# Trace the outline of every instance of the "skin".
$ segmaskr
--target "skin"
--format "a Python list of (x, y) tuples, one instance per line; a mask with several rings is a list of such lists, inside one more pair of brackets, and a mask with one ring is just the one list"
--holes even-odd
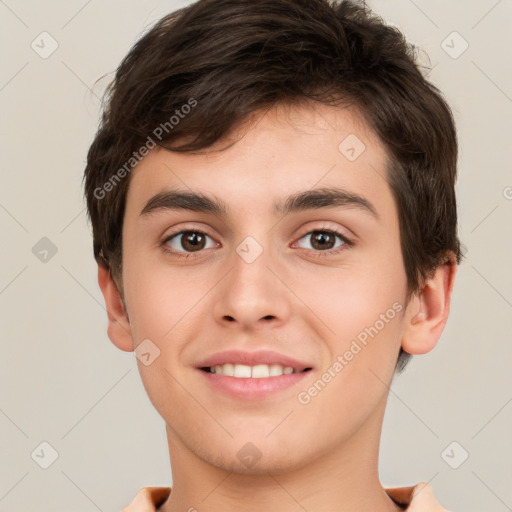
[[(173, 478), (172, 493), (160, 510), (171, 512), (194, 509), (215, 512), (231, 510), (331, 511), (400, 511), (381, 486), (378, 475), (378, 453), (384, 410), (400, 347), (415, 355), (433, 350), (446, 324), (457, 265), (443, 264), (406, 305), (406, 276), (401, 252), (397, 210), (386, 177), (387, 152), (356, 111), (325, 106), (303, 104), (290, 107), (279, 105), (252, 117), (251, 122), (208, 151), (194, 154), (154, 149), (139, 164), (131, 176), (123, 228), (123, 300), (106, 269), (98, 267), (98, 280), (106, 302), (109, 319), (108, 336), (120, 350), (132, 351), (147, 337), (160, 349), (160, 356), (147, 366), (138, 361), (139, 371), (150, 400), (165, 421)], [(230, 348), (274, 350), (311, 363), (313, 370), (297, 385), (259, 402), (234, 399), (209, 387), (195, 366), (202, 358)], [(330, 186), (345, 188), (365, 197), (377, 210), (379, 219), (355, 207), (333, 207), (311, 210), (275, 217), (270, 210), (274, 202), (294, 192)], [(164, 210), (145, 218), (139, 215), (149, 198), (163, 189), (176, 186), (225, 201), (230, 213), (222, 219), (210, 213)], [(377, 321), (396, 302), (403, 307), (307, 405), (298, 402), (297, 393), (308, 389), (350, 346), (359, 333)], [(167, 243), (168, 248), (195, 256), (187, 259), (165, 253), (161, 241), (180, 229), (197, 230), (208, 235), (206, 247), (195, 253), (177, 237)], [(335, 255), (315, 246), (311, 232), (331, 228), (355, 242), (350, 248), (337, 239), (327, 249), (343, 248)], [(348, 134), (355, 134), (367, 147), (355, 161), (349, 161), (337, 148)], [(264, 248), (261, 256), (248, 264), (235, 250), (250, 235)], [(250, 468), (237, 457), (237, 452), (250, 441), (262, 455)], [(224, 151), (215, 151), (233, 140), (237, 142)]]

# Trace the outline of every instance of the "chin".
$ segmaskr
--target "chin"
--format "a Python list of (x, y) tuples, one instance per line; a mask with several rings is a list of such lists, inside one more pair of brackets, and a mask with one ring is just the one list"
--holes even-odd
[[(276, 422), (272, 427), (267, 429), (261, 429), (257, 432), (246, 432), (236, 435), (230, 430), (235, 437), (231, 438), (224, 432), (219, 435), (210, 436), (206, 435), (189, 443), (189, 447), (197, 456), (210, 465), (229, 472), (242, 475), (264, 475), (285, 473), (294, 471), (304, 467), (315, 455), (311, 452), (314, 448), (304, 438), (290, 440), (290, 433), (284, 429), (281, 433), (274, 432), (266, 437), (269, 432), (276, 428)], [(209, 440), (206, 446), (204, 440)]]
[[(233, 457), (232, 452), (224, 454), (224, 456), (217, 454), (211, 454), (213, 458), (205, 461), (214, 466), (229, 472), (241, 475), (260, 475), (264, 476), (273, 475), (277, 475), (294, 471), (299, 469), (305, 465), (307, 457), (301, 458), (300, 454), (295, 453), (292, 460), (290, 457), (290, 452), (283, 451), (270, 453), (267, 449), (255, 454), (254, 459), (251, 461), (246, 453), (244, 457), (240, 456), (238, 452)], [(243, 446), (242, 450), (247, 447)]]

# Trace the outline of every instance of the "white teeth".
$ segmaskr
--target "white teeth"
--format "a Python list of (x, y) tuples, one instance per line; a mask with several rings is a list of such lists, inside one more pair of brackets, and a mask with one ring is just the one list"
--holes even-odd
[(270, 376), (270, 370), (269, 366), (265, 364), (260, 364), (262, 365), (257, 365), (252, 367), (251, 376), (253, 378), (265, 378)]
[(234, 377), (245, 378), (250, 378), (251, 376), (251, 367), (249, 366), (239, 364), (235, 364), (234, 367)]
[(269, 365), (265, 364), (256, 365), (251, 367), (251, 366), (240, 364), (232, 364), (228, 363), (223, 365), (216, 365), (210, 368), (211, 373), (220, 374), (228, 376), (232, 376), (238, 378), (263, 378), (275, 376), (279, 376), (285, 374), (299, 373), (302, 370), (295, 370), (291, 367), (286, 367), (276, 364)]
[(269, 366), (269, 375), (272, 376), (279, 376), (283, 374), (284, 373), (284, 369), (282, 366), (275, 364)]

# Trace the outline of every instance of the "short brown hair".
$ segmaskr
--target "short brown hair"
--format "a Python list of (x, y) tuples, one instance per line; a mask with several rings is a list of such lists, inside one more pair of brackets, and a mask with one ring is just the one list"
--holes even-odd
[[(255, 112), (283, 102), (317, 101), (331, 105), (355, 105), (383, 143), (389, 155), (388, 178), (398, 210), (402, 252), (408, 284), (408, 299), (420, 289), (423, 281), (440, 265), (449, 261), (460, 263), (462, 256), (457, 230), (455, 186), (457, 158), (457, 138), (452, 114), (440, 91), (423, 76), (416, 61), (416, 49), (407, 42), (399, 30), (388, 25), (357, 1), (299, 0), (200, 0), (164, 17), (139, 39), (118, 67), (115, 77), (105, 92), (103, 114), (98, 131), (88, 153), (84, 179), (88, 213), (92, 224), (94, 256), (98, 264), (108, 268), (122, 296), (122, 227), (130, 172), (151, 142), (175, 151), (196, 151), (213, 145)], [(411, 355), (401, 349), (396, 369), (402, 371)], [(179, 145), (172, 145), (176, 140), (187, 141)]]

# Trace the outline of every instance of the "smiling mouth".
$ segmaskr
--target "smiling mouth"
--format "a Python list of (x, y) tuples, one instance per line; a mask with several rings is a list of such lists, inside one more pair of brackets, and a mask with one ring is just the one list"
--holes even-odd
[(265, 364), (261, 364), (252, 366), (241, 364), (235, 364), (228, 363), (221, 365), (216, 365), (212, 367), (202, 367), (200, 369), (208, 373), (216, 374), (238, 378), (266, 378), (298, 373), (310, 371), (313, 368), (299, 368), (287, 367), (277, 364), (273, 364), (269, 365)]

